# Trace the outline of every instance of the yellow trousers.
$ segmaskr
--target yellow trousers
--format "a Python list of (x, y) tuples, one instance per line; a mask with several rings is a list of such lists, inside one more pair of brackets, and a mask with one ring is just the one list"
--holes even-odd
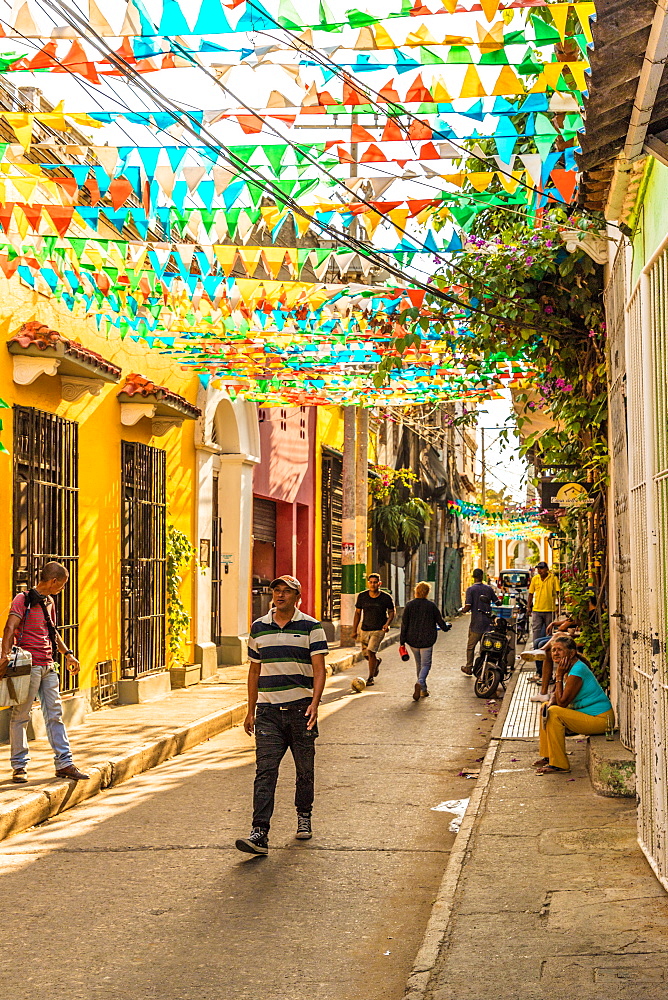
[(613, 708), (598, 715), (592, 716), (569, 708), (552, 705), (548, 708), (547, 720), (541, 719), (540, 736), (540, 756), (549, 758), (550, 765), (565, 770), (570, 770), (570, 764), (565, 751), (565, 740), (566, 730), (583, 735), (605, 734), (609, 723), (614, 726), (614, 713)]

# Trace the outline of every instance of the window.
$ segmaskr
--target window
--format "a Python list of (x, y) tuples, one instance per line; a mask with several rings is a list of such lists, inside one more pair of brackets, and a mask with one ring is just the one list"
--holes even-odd
[(121, 677), (132, 679), (165, 668), (166, 662), (166, 469), (165, 451), (138, 443), (123, 441), (122, 447), (121, 493), (122, 499), (121, 552)]
[(322, 618), (326, 621), (340, 620), (341, 606), (341, 583), (342, 521), (342, 459), (336, 455), (323, 453), (322, 460)]
[[(65, 565), (69, 572), (69, 581), (61, 594), (55, 596), (58, 627), (65, 644), (77, 653), (78, 647), (78, 423), (33, 408), (14, 406), (13, 592), (30, 589), (37, 582), (42, 566), (51, 560)], [(78, 687), (77, 675), (71, 675), (60, 662), (61, 690), (72, 691)]]
[(299, 435), (301, 440), (306, 440), (306, 429), (307, 425), (306, 418), (306, 409), (305, 405), (300, 407), (299, 430)]
[(280, 408), (280, 428), (283, 432), (287, 430), (287, 409), (283, 408)]

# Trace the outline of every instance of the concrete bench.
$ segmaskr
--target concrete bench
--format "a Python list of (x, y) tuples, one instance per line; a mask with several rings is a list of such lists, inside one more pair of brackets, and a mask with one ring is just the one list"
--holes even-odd
[(598, 794), (608, 797), (636, 797), (635, 755), (625, 748), (617, 738), (609, 742), (604, 735), (588, 736), (587, 747), (587, 766), (592, 785)]

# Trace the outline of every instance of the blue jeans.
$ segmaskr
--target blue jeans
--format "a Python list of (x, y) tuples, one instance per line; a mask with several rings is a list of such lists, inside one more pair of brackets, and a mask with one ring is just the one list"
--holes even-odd
[(410, 646), (410, 648), (415, 659), (418, 682), (423, 690), (427, 690), (427, 677), (431, 668), (432, 662), (433, 647), (418, 648)]
[(47, 666), (33, 665), (31, 672), (29, 694), (25, 703), (11, 707), (9, 727), (10, 732), (11, 764), (14, 769), (25, 768), (29, 760), (29, 751), (27, 737), (27, 727), (34, 699), (39, 696), (49, 742), (53, 750), (56, 770), (66, 767), (74, 763), (62, 716), (62, 704), (59, 687), (59, 677), (56, 665), (52, 663)]

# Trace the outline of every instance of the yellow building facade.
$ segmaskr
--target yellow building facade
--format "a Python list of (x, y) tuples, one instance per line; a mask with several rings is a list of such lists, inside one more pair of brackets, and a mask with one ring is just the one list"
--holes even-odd
[[(122, 580), (122, 565), (127, 576), (129, 560), (123, 532), (141, 536), (141, 517), (150, 513), (151, 499), (142, 499), (138, 471), (147, 454), (158, 462), (143, 469), (143, 475), (164, 475), (164, 520), (197, 543), (197, 459), (195, 442), (198, 422), (197, 400), (203, 393), (197, 379), (142, 343), (99, 332), (94, 319), (76, 316), (63, 305), (30, 289), (17, 279), (0, 279), (0, 396), (9, 406), (0, 412), (4, 424), (1, 439), (9, 454), (0, 456), (0, 533), (0, 607), (6, 609), (18, 584), (32, 587), (41, 562), (61, 555), (65, 530), (77, 600), (71, 600), (68, 641), (77, 648), (81, 664), (78, 686), (70, 692), (82, 711), (94, 704), (100, 692), (100, 663), (107, 682), (134, 673), (123, 660), (122, 633), (146, 644), (148, 634), (132, 620), (157, 614), (149, 605), (128, 607), (128, 580)], [(198, 572), (193, 558), (181, 569), (180, 595), (191, 623), (176, 660), (192, 663), (194, 650)], [(169, 391), (152, 411), (153, 395), (118, 396), (129, 375), (137, 374)], [(156, 631), (165, 625), (156, 620), (140, 668), (147, 675), (169, 665), (169, 654), (156, 641)], [(131, 554), (150, 591), (153, 586), (149, 551)], [(133, 525), (123, 527), (123, 511), (134, 488), (130, 503)], [(50, 348), (34, 336), (41, 323), (47, 328)], [(123, 482), (134, 454), (134, 486)], [(29, 334), (18, 345), (14, 335), (27, 324)], [(137, 455), (123, 443), (155, 449)], [(143, 589), (141, 580), (134, 580), (135, 591)], [(154, 653), (158, 662), (145, 662)], [(106, 363), (97, 363), (91, 351)], [(64, 686), (74, 687), (65, 677)]]

